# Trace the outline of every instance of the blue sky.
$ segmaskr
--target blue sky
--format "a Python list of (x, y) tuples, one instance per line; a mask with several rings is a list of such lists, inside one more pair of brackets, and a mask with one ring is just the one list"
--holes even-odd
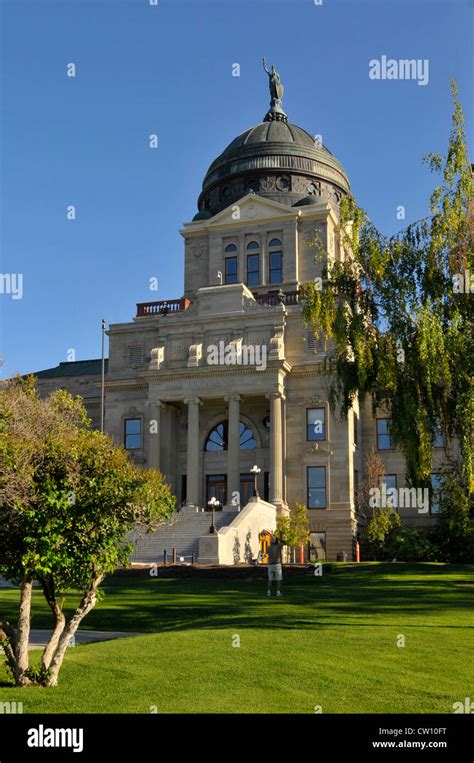
[[(444, 151), (447, 142), (451, 111), (449, 79), (456, 77), (469, 131), (472, 127), (472, 4), (463, 0), (400, 0), (396, 2), (324, 0), (320, 7), (311, 0), (182, 2), (178, 0), (160, 0), (155, 8), (148, 1), (42, 0), (0, 0), (1, 30), (1, 273), (23, 273), (23, 299), (0, 293), (2, 376), (37, 371), (67, 360), (71, 348), (77, 360), (99, 356), (101, 317), (111, 323), (132, 320), (136, 302), (180, 297), (183, 289), (183, 244), (177, 229), (194, 215), (202, 180), (210, 163), (236, 135), (262, 120), (268, 106), (268, 84), (261, 63), (262, 55), (278, 67), (285, 89), (284, 106), (290, 120), (322, 138), (344, 165), (358, 200), (383, 232), (393, 233), (404, 225), (395, 217), (398, 204), (406, 207), (406, 222), (424, 217), (434, 180), (420, 160), (428, 151)], [(382, 57), (429, 59), (429, 83), (422, 87), (415, 81), (370, 80), (369, 60)], [(159, 149), (149, 149), (148, 135), (158, 134)], [(67, 205), (76, 205), (76, 221), (66, 219)], [(149, 278), (158, 277), (159, 292), (149, 292)], [(66, 77), (67, 63), (76, 64), (76, 78)], [(241, 77), (232, 77), (233, 63), (240, 63)]]

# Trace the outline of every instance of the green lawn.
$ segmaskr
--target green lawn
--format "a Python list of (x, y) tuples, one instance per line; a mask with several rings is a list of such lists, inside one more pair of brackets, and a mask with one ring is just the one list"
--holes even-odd
[[(158, 713), (239, 712), (313, 713), (318, 705), (324, 713), (451, 713), (453, 703), (474, 696), (474, 567), (430, 564), (328, 565), (322, 577), (299, 577), (286, 581), (283, 599), (266, 599), (264, 580), (176, 579), (141, 577), (108, 579), (104, 599), (83, 622), (83, 628), (141, 632), (137, 637), (69, 648), (57, 689), (32, 688), (21, 690), (10, 687), (4, 667), (0, 667), (0, 701), (22, 701), (25, 713), (46, 712), (149, 713), (155, 705)], [(39, 592), (35, 590), (33, 628), (50, 627), (50, 620)], [(13, 618), (18, 597), (17, 590), (0, 589), (0, 610)], [(399, 635), (405, 636), (405, 648), (396, 646)]]

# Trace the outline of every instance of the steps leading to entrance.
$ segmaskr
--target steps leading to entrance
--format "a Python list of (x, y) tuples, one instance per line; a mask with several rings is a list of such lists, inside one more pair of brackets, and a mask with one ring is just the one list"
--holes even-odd
[[(132, 562), (156, 563), (163, 562), (164, 551), (167, 550), (168, 560), (171, 561), (172, 549), (176, 547), (178, 562), (180, 556), (185, 557), (185, 562), (191, 562), (191, 555), (194, 553), (197, 560), (199, 544), (199, 537), (208, 534), (212, 521), (212, 512), (197, 512), (191, 513), (187, 510), (178, 514), (178, 518), (174, 524), (161, 527), (155, 532), (147, 535), (142, 531), (136, 530), (132, 535), (132, 540), (135, 544), (135, 549), (132, 558)], [(229, 524), (237, 515), (236, 510), (223, 510), (215, 513), (215, 522), (217, 529)]]

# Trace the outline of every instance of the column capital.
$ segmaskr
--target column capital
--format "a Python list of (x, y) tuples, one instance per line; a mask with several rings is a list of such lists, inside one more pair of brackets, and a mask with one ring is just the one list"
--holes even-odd
[(183, 402), (187, 405), (194, 403), (195, 404), (203, 406), (203, 401), (198, 397), (185, 397), (184, 399), (183, 397)]
[(233, 400), (237, 402), (241, 402), (242, 401), (242, 397), (237, 393), (232, 393), (223, 397), (225, 402), (229, 402)]
[(273, 391), (265, 393), (265, 398), (270, 400), (273, 399), (279, 399), (277, 398), (284, 400), (285, 396), (283, 392), (279, 391)]
[(155, 406), (161, 408), (165, 408), (167, 404), (160, 399), (150, 399), (146, 401), (146, 406), (150, 407)]

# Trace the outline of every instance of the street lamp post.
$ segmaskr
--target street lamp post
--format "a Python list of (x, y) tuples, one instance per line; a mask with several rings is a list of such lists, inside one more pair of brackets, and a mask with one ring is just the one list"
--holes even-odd
[(257, 480), (258, 476), (261, 472), (261, 469), (256, 465), (255, 465), (251, 468), (250, 472), (254, 475), (254, 489), (253, 496), (257, 498), (260, 498), (257, 485)]
[(217, 534), (217, 530), (215, 524), (215, 510), (221, 508), (221, 503), (214, 495), (208, 502), (208, 506), (210, 506), (212, 513), (212, 519), (210, 528), (208, 533), (215, 535)]

